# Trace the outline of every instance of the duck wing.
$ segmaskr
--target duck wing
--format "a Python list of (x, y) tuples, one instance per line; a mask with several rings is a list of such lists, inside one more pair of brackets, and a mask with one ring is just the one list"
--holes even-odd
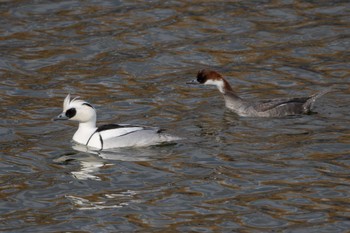
[(286, 108), (292, 111), (298, 111), (297, 109), (304, 113), (311, 111), (311, 109), (316, 100), (333, 89), (333, 86), (331, 86), (310, 96), (306, 97), (288, 98), (282, 99), (278, 99), (264, 100), (258, 103), (252, 104), (253, 108), (257, 111), (259, 111), (263, 112), (278, 108)]
[(300, 97), (298, 98), (292, 98), (278, 99), (264, 100), (257, 103), (253, 104), (253, 108), (257, 111), (262, 112), (268, 111), (272, 109), (290, 105), (290, 106), (294, 105), (295, 106), (302, 106), (307, 100), (311, 98), (312, 97)]
[(160, 129), (156, 127), (151, 127), (128, 125), (108, 125), (106, 126), (102, 126), (102, 131), (98, 132), (100, 139), (100, 149), (104, 149), (124, 147), (143, 146), (155, 145), (159, 144), (163, 142), (174, 140), (175, 138), (162, 133)]
[(148, 127), (136, 125), (124, 124), (109, 124), (105, 125), (99, 126), (95, 133), (100, 133), (100, 135), (102, 135), (104, 140), (106, 140), (110, 138), (114, 138), (124, 136), (128, 134), (138, 132), (136, 131), (149, 130), (153, 131), (156, 133), (161, 131), (159, 128), (155, 127)]
[(107, 124), (99, 127), (91, 136), (86, 145), (100, 150), (116, 148), (125, 147), (137, 147), (144, 146), (157, 145), (161, 143), (173, 141), (181, 139), (167, 134), (161, 133), (163, 132), (160, 128), (156, 127), (151, 127), (135, 125), (123, 124)]

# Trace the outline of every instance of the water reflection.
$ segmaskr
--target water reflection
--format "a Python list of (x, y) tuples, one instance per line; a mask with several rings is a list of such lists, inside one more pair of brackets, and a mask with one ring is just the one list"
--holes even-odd
[(70, 172), (75, 179), (82, 180), (88, 180), (88, 179), (100, 181), (102, 179), (98, 176), (93, 174), (98, 174), (99, 170), (104, 167), (114, 165), (108, 163), (108, 160), (123, 161), (135, 162), (156, 160), (157, 158), (161, 158), (165, 156), (164, 154), (157, 154), (160, 152), (151, 148), (126, 148), (106, 150), (103, 151), (91, 149), (81, 144), (73, 143), (73, 149), (79, 152), (83, 152), (83, 156), (77, 156), (76, 154), (70, 155), (64, 155), (54, 160), (54, 162), (59, 163), (64, 163), (74, 161), (79, 162), (80, 166), (79, 170)]
[(108, 160), (130, 161), (149, 161), (157, 158), (156, 151), (149, 148), (119, 148), (107, 150), (99, 151), (101, 150), (94, 150), (87, 147), (83, 145), (74, 143), (72, 147), (74, 150), (78, 151), (92, 154), (100, 157), (101, 158)]
[(131, 203), (139, 203), (141, 202), (137, 200), (133, 200), (133, 196), (137, 194), (137, 192), (129, 191), (130, 190), (123, 192), (119, 193), (105, 194), (104, 197), (105, 201), (91, 201), (88, 199), (89, 197), (84, 198), (70, 195), (65, 196), (77, 209), (82, 210), (95, 210), (110, 209), (121, 208), (127, 206)]

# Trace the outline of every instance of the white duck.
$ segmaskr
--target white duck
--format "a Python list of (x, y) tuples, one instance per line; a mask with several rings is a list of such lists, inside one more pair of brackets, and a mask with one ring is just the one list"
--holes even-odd
[(80, 144), (100, 150), (107, 149), (125, 147), (138, 147), (156, 145), (168, 142), (179, 140), (180, 138), (163, 133), (161, 129), (154, 127), (148, 127), (125, 124), (109, 124), (96, 127), (96, 112), (93, 106), (87, 102), (78, 98), (70, 99), (70, 94), (68, 94), (63, 103), (63, 112), (52, 120), (70, 120), (79, 122), (79, 127), (73, 137), (74, 141)]

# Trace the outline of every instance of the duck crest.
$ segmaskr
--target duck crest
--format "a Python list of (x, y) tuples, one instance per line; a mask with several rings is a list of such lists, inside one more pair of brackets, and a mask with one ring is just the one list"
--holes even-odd
[(63, 109), (65, 112), (68, 108), (70, 103), (70, 94), (68, 94), (64, 100), (63, 105)]
[(72, 99), (70, 98), (70, 94), (68, 94), (64, 100), (63, 105), (63, 110), (65, 111), (74, 106), (75, 107), (80, 104), (81, 105), (86, 105), (92, 108), (95, 108), (92, 105), (87, 102), (78, 98), (81, 98), (78, 96)]

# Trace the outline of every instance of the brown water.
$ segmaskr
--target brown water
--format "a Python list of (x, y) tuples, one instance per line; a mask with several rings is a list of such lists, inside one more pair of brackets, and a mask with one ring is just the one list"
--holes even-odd
[[(1, 185), (0, 232), (191, 232), (348, 232), (350, 228), (350, 109), (349, 105), (350, 63), (350, 1), (77, 1), (13, 1), (0, 2), (0, 60), (1, 104), (0, 133), (1, 137), (0, 178)], [(186, 139), (175, 145), (135, 149), (126, 149), (97, 154), (72, 146), (71, 139), (77, 127), (74, 123), (51, 122), (51, 118), (60, 113), (63, 99), (67, 93), (78, 95), (92, 103), (97, 109), (100, 123), (134, 123), (163, 127), (170, 133)], [(318, 100), (315, 110), (318, 114), (280, 119), (241, 118), (225, 110), (221, 96), (215, 88), (186, 86), (185, 82), (194, 78), (198, 70), (204, 68), (213, 68), (224, 74), (239, 93), (245, 98), (266, 98), (289, 95), (308, 95), (334, 84), (334, 91)]]

